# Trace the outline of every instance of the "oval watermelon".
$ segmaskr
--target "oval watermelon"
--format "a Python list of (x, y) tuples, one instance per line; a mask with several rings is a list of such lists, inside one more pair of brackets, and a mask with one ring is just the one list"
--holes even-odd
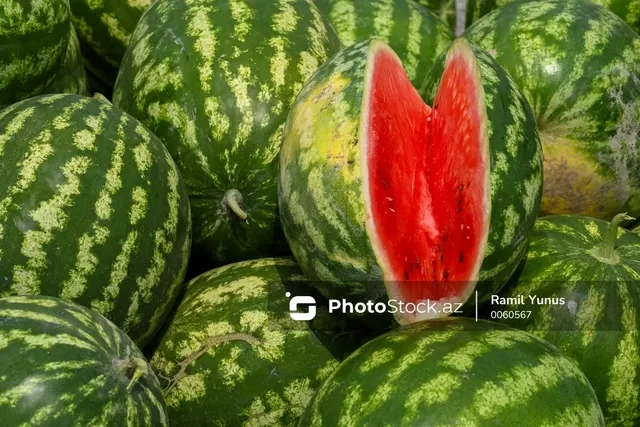
[(12, 296), (0, 300), (0, 364), (3, 368), (0, 377), (0, 411), (4, 426), (43, 425), (54, 427), (85, 426), (118, 427), (152, 427), (169, 425), (164, 398), (158, 380), (140, 351), (127, 335), (112, 323), (95, 311), (57, 298), (38, 296)]
[(394, 312), (397, 321), (403, 323), (451, 314), (446, 304), (464, 304), (476, 288), (481, 302), (504, 285), (522, 257), (539, 206), (541, 183), (541, 149), (532, 111), (512, 80), (489, 56), (460, 39), (434, 65), (424, 96), (437, 92), (431, 106), (425, 104), (407, 78), (395, 53), (380, 40), (370, 40), (347, 48), (327, 62), (304, 86), (287, 120), (280, 157), (279, 202), (282, 224), (292, 251), (305, 274), (326, 297), (357, 302), (378, 301), (387, 298), (406, 303), (435, 303), (434, 311)]
[(165, 143), (183, 174), (191, 202), (194, 229), (193, 264), (201, 266), (193, 271), (201, 271), (230, 262), (288, 253), (288, 248), (278, 220), (276, 187), (277, 159), (284, 124), (289, 108), (301, 86), (317, 68), (339, 49), (339, 41), (334, 31), (310, 0), (292, 0), (279, 2), (214, 0), (157, 0), (146, 12), (135, 30), (130, 47), (123, 61), (114, 92), (114, 104), (141, 120)]
[(558, 426), (602, 427), (605, 423), (596, 396), (585, 375), (552, 345), (528, 333), (487, 321), (464, 318), (449, 318), (408, 325), (383, 335), (365, 344), (340, 364), (323, 384), (305, 410), (299, 426), (382, 425), (403, 427), (424, 426), (483, 426), (496, 425), (529, 427)]
[(41, 93), (50, 84), (61, 67), (68, 49), (71, 21), (68, 0), (3, 0), (0, 10), (0, 108)]
[(155, 333), (175, 301), (184, 278), (190, 249), (190, 220), (188, 199), (178, 170), (161, 142), (134, 118), (99, 100), (71, 94), (37, 96), (13, 105), (0, 112), (0, 296), (20, 294), (39, 294), (60, 297), (96, 309), (120, 327), (141, 347)]
[(183, 299), (151, 362), (154, 369), (164, 381), (169, 415), (173, 425), (224, 425), (229, 426), (252, 425), (295, 425), (312, 394), (337, 364), (366, 338), (368, 332), (335, 314), (331, 314), (319, 298), (314, 309), (315, 317), (308, 321), (293, 321), (289, 314), (290, 302), (288, 296), (314, 296), (299, 268), (292, 258), (269, 258), (232, 264), (205, 273), (189, 282)]
[(63, 93), (70, 93), (84, 95), (88, 95), (87, 84), (87, 78), (84, 66), (78, 38), (75, 29), (71, 25), (70, 39), (65, 58), (61, 68), (56, 75), (52, 83), (43, 92), (44, 94)]
[(143, 13), (153, 0), (70, 0), (72, 15), (71, 19), (77, 29), (87, 69), (95, 76), (108, 88), (112, 88), (115, 83), (119, 67), (126, 50), (135, 27)]
[(453, 31), (440, 19), (435, 14), (419, 5), (412, 0), (315, 0), (315, 3), (329, 20), (345, 47), (375, 37), (384, 41), (394, 50), (401, 60), (405, 70), (414, 87), (420, 88), (435, 59), (449, 46), (453, 39)]
[(617, 215), (611, 223), (587, 217), (573, 216), (548, 216), (537, 220), (527, 254), (513, 280), (492, 309), (498, 312), (531, 312), (520, 319), (505, 317), (502, 322), (530, 331), (555, 345), (566, 355), (576, 362), (589, 379), (596, 392), (608, 426), (631, 426), (640, 423), (640, 398), (636, 391), (640, 389), (640, 338), (637, 331), (640, 321), (640, 291), (637, 286), (640, 279), (640, 237), (618, 227), (622, 220), (631, 219), (625, 215)]
[(586, 1), (536, 0), (510, 3), (484, 17), (465, 32), (463, 36), (495, 56), (497, 62), (507, 70), (527, 97), (537, 117), (544, 153), (544, 184), (541, 215), (576, 214), (608, 220), (618, 213), (627, 211), (633, 216), (640, 215), (640, 36), (614, 14), (602, 6)]

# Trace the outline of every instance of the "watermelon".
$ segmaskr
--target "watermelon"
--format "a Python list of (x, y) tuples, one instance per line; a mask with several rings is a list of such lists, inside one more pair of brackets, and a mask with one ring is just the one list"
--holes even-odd
[(534, 118), (526, 100), (504, 71), (486, 54), (460, 38), (436, 61), (424, 90), (426, 99), (438, 87), (434, 100), (427, 105), (412, 86), (394, 52), (382, 41), (373, 39), (346, 48), (321, 67), (300, 92), (287, 121), (280, 155), (279, 204), (282, 224), (293, 254), (307, 277), (328, 299), (346, 299), (353, 303), (391, 299), (404, 304), (426, 302), (436, 304), (433, 312), (393, 313), (400, 324), (453, 313), (446, 304), (464, 304), (476, 288), (480, 300), (503, 287), (521, 258), (541, 200), (541, 149)]
[(63, 64), (69, 43), (71, 21), (68, 0), (2, 0), (0, 11), (0, 71), (0, 108), (41, 93), (53, 81), (56, 74)]
[[(509, 325), (530, 331), (555, 345), (566, 355), (576, 362), (589, 379), (596, 392), (608, 426), (630, 426), (640, 424), (640, 338), (638, 332), (640, 321), (640, 290), (637, 285), (640, 278), (640, 237), (617, 226), (623, 221), (631, 218), (625, 215), (617, 215), (611, 223), (583, 216), (548, 216), (537, 221), (532, 235), (528, 252), (512, 282), (492, 307), (492, 316)], [(516, 312), (530, 313), (516, 319)]]
[(330, 312), (318, 297), (313, 320), (295, 321), (289, 315), (290, 296), (314, 296), (294, 259), (282, 257), (239, 262), (208, 271), (188, 282), (183, 300), (150, 363), (164, 383), (169, 416), (173, 425), (224, 426), (259, 425), (295, 425), (313, 393), (343, 358), (356, 349), (369, 332)]
[[(640, 0), (591, 0), (592, 2), (606, 7), (622, 19), (633, 28), (636, 32), (640, 32)], [(467, 0), (466, 25), (468, 27), (485, 15), (494, 10), (514, 0)], [(417, 0), (419, 2), (425, 0)]]
[(71, 93), (84, 95), (88, 95), (87, 86), (87, 78), (83, 62), (78, 38), (73, 25), (71, 28), (70, 37), (65, 60), (53, 81), (43, 93)]
[(484, 320), (452, 317), (407, 325), (378, 337), (365, 344), (340, 364), (323, 384), (304, 412), (299, 427), (315, 426), (365, 425), (409, 427), (414, 426), (520, 426), (524, 427), (555, 426), (559, 427), (574, 426), (589, 427), (604, 426), (603, 416), (593, 389), (579, 368), (550, 344), (528, 333)]
[(77, 28), (87, 68), (106, 86), (111, 87), (115, 84), (119, 66), (123, 58), (136, 25), (143, 13), (153, 0), (69, 0), (72, 12), (72, 22)]
[(144, 14), (132, 37), (130, 46), (123, 60), (113, 96), (114, 104), (140, 120), (165, 143), (181, 171), (190, 197), (193, 221), (193, 263), (201, 267), (193, 271), (204, 271), (223, 264), (255, 258), (288, 254), (288, 248), (278, 220), (276, 182), (278, 153), (285, 121), (291, 104), (302, 85), (315, 70), (340, 48), (340, 43), (334, 30), (310, 0), (285, 0), (276, 2), (216, 0), (157, 0)]
[(583, 1), (543, 0), (510, 3), (484, 17), (465, 32), (465, 37), (493, 55), (514, 79), (526, 96), (537, 117), (544, 153), (544, 184), (541, 215), (574, 214), (608, 220), (621, 211), (637, 217), (640, 211), (640, 36), (610, 11), (597, 4)]
[(41, 296), (14, 296), (0, 299), (0, 364), (5, 375), (0, 375), (0, 409), (3, 426), (47, 425), (52, 427), (85, 426), (118, 427), (169, 426), (166, 407), (161, 387), (156, 376), (138, 348), (124, 332), (96, 311), (58, 298)]
[(399, 56), (407, 74), (413, 85), (418, 88), (422, 85), (427, 73), (435, 60), (453, 40), (453, 30), (433, 13), (411, 0), (315, 0), (315, 4), (329, 19), (344, 46), (349, 46), (373, 37), (379, 38), (387, 43)]
[(183, 282), (190, 250), (190, 214), (187, 194), (177, 167), (160, 141), (135, 119), (104, 101), (73, 94), (40, 95), (12, 105), (0, 113), (0, 296), (38, 294), (59, 297), (97, 310), (122, 328), (141, 348), (157, 330), (175, 301)]
[(451, 29), (456, 29), (457, 19), (457, 4), (456, 0), (411, 0), (433, 12), (442, 20), (448, 24)]

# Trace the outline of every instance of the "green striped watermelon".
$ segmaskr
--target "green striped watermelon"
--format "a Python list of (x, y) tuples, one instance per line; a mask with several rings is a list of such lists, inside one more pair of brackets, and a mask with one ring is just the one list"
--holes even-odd
[(173, 426), (193, 425), (204, 426), (294, 425), (316, 389), (346, 355), (355, 350), (367, 335), (336, 314), (329, 314), (327, 307), (318, 301), (315, 319), (308, 321), (294, 321), (289, 315), (289, 299), (286, 292), (295, 295), (313, 295), (294, 260), (290, 258), (268, 258), (231, 264), (207, 272), (188, 282), (185, 295), (151, 362), (153, 368), (164, 381), (169, 415)]
[(460, 38), (435, 64), (424, 92), (428, 99), (437, 88), (435, 99), (426, 105), (411, 85), (396, 55), (384, 42), (374, 39), (346, 48), (320, 68), (302, 90), (288, 117), (280, 156), (279, 203), (282, 224), (293, 253), (307, 276), (327, 298), (346, 299), (356, 302), (377, 301), (389, 298), (405, 303), (431, 302), (437, 304), (436, 312), (395, 314), (399, 324), (448, 314), (446, 304), (464, 303), (476, 288), (480, 299), (502, 288), (522, 257), (541, 200), (541, 148), (531, 108), (505, 72), (487, 55)]
[(188, 200), (182, 179), (169, 154), (158, 139), (136, 120), (103, 101), (72, 94), (38, 96), (10, 106), (0, 113), (0, 296), (20, 294), (39, 294), (59, 297), (96, 309), (120, 327), (141, 347), (157, 330), (175, 301), (183, 281), (190, 250), (190, 214)]
[(434, 61), (453, 41), (453, 31), (441, 19), (412, 0), (315, 0), (315, 4), (329, 19), (344, 46), (349, 46), (373, 37), (379, 38), (387, 43), (398, 55), (410, 80), (415, 87), (420, 87)]
[(111, 322), (95, 311), (57, 298), (40, 296), (14, 296), (0, 299), (0, 399), (3, 426), (83, 427), (88, 426), (113, 427), (153, 427), (169, 425), (164, 398), (158, 380), (140, 351), (128, 336)]
[(548, 343), (528, 333), (487, 321), (464, 318), (448, 318), (408, 325), (383, 335), (365, 344), (340, 364), (323, 384), (306, 409), (298, 426), (362, 426), (366, 425), (408, 427), (417, 426), (480, 426), (563, 427), (572, 426), (589, 427), (604, 426), (603, 416), (593, 389), (579, 368)]
[(289, 108), (302, 85), (315, 70), (339, 49), (340, 43), (334, 31), (310, 0), (287, 0), (268, 2), (257, 0), (157, 0), (146, 12), (136, 28), (120, 71), (114, 92), (114, 104), (141, 120), (165, 143), (182, 172), (190, 198), (194, 228), (194, 263), (202, 265), (202, 270), (230, 262), (288, 253), (288, 248), (278, 220), (276, 184), (277, 160), (284, 124)]
[(53, 81), (42, 93), (71, 93), (84, 95), (88, 95), (87, 86), (87, 78), (84, 66), (78, 38), (75, 30), (72, 25), (71, 30), (69, 44), (64, 62)]
[(0, 108), (41, 93), (52, 81), (63, 63), (68, 48), (71, 22), (68, 0), (3, 0), (0, 9)]
[(638, 331), (640, 324), (640, 237), (617, 226), (621, 221), (630, 218), (625, 215), (617, 215), (611, 223), (587, 217), (573, 216), (549, 216), (539, 219), (536, 223), (527, 255), (513, 281), (492, 310), (496, 312), (530, 312), (530, 315), (517, 319), (503, 316), (502, 322), (528, 330), (556, 345), (562, 352), (576, 362), (589, 379), (597, 394), (608, 426), (632, 426), (640, 424), (640, 337)]
[(421, 5), (432, 11), (442, 20), (447, 23), (451, 29), (456, 29), (457, 9), (456, 0), (412, 0)]
[(640, 36), (606, 8), (591, 2), (556, 0), (513, 2), (484, 17), (465, 32), (465, 37), (492, 54), (514, 79), (531, 104), (537, 118), (543, 146), (545, 176), (541, 214), (578, 214), (601, 219), (611, 219), (616, 213), (627, 211), (634, 216), (640, 213)]
[(69, 0), (72, 12), (72, 22), (77, 28), (87, 68), (107, 86), (112, 87), (115, 83), (120, 63), (128, 46), (130, 38), (141, 16), (153, 0)]
[[(599, 4), (608, 8), (632, 27), (636, 32), (640, 32), (640, 0), (589, 0), (594, 3)], [(490, 12), (514, 0), (467, 0), (466, 24), (467, 28), (479, 19)], [(419, 2), (425, 0), (418, 0)]]

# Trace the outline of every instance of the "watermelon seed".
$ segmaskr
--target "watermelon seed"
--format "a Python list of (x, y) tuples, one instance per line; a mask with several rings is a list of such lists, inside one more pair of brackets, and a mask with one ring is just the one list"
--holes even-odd
[(460, 263), (462, 263), (464, 260), (464, 255), (462, 252), (460, 253), (458, 258)]
[(440, 261), (443, 261), (444, 260), (444, 256), (442, 253), (440, 256)]
[(445, 269), (443, 272), (443, 276), (445, 280), (448, 278), (449, 274), (449, 270)]
[(405, 280), (409, 280), (409, 274), (407, 270), (406, 269), (404, 273), (405, 279)]

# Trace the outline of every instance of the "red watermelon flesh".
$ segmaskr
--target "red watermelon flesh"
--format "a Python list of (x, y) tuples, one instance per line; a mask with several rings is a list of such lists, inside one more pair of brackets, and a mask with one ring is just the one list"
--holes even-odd
[[(369, 219), (368, 229), (374, 243), (374, 250), (383, 267), (389, 297), (406, 303), (433, 302), (439, 308), (446, 303), (465, 302), (472, 292), (479, 273), (489, 226), (489, 154), (483, 91), (475, 59), (466, 51), (455, 49), (451, 52), (432, 108), (425, 104), (410, 82), (397, 56), (389, 49), (382, 48), (377, 50), (370, 65), (369, 95), (365, 99), (365, 116), (363, 121), (364, 153), (366, 160), (365, 184)], [(401, 324), (443, 315), (431, 313), (396, 315)]]

